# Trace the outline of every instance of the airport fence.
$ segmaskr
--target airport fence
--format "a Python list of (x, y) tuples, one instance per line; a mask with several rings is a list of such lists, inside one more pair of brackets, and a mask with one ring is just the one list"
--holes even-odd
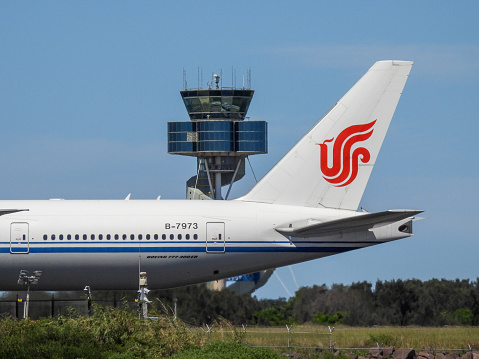
[[(91, 301), (89, 301), (85, 292), (73, 291), (71, 292), (30, 292), (29, 307), (29, 318), (34, 319), (49, 317), (55, 317), (61, 315), (68, 315), (72, 313), (77, 313), (83, 315), (88, 315), (91, 310)], [(24, 307), (26, 304), (26, 293), (20, 292), (5, 292), (3, 296), (0, 295), (0, 315), (5, 316), (11, 316), (12, 318), (23, 319), (24, 311)], [(114, 292), (112, 295), (108, 295), (95, 299), (94, 303), (104, 306), (110, 306), (117, 307), (127, 305), (132, 310), (138, 309), (138, 304), (135, 300), (135, 293), (120, 292), (118, 294)]]
[[(240, 333), (242, 342), (250, 347), (272, 348), (287, 354), (302, 352), (334, 352), (351, 353), (368, 357), (387, 357), (393, 346), (387, 342), (392, 336), (382, 334), (376, 335), (365, 335), (366, 332), (378, 333), (388, 328), (381, 327), (369, 328), (344, 328), (324, 327), (300, 325), (296, 327), (287, 325), (283, 327), (252, 327), (242, 326), (231, 331), (222, 327), (206, 326), (202, 329), (211, 340), (222, 339), (226, 334), (233, 335)], [(463, 328), (446, 328), (458, 330), (457, 337), (463, 337), (453, 343), (457, 343), (455, 348), (446, 348), (440, 344), (442, 339), (434, 341), (426, 339), (431, 345), (412, 347), (401, 342), (397, 348), (407, 348), (423, 355), (427, 353), (427, 357), (419, 359), (435, 358), (436, 353), (445, 353), (461, 355), (468, 353), (476, 354), (467, 358), (474, 358), (479, 357), (479, 328), (474, 327), (465, 330), (469, 332), (464, 336)], [(440, 331), (442, 328), (409, 328), (405, 327), (399, 329), (414, 331)], [(362, 336), (363, 340), (355, 340), (357, 336)]]

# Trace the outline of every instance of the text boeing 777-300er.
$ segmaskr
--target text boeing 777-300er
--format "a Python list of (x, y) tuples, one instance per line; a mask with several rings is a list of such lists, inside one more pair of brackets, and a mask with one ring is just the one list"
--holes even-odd
[(392, 210), (375, 213), (356, 212), (392, 117), (412, 66), (412, 61), (382, 61), (376, 63), (316, 125), (243, 197), (226, 201), (148, 200), (78, 200), (0, 201), (0, 290), (19, 290), (17, 282), (20, 270), (44, 271), (36, 290), (82, 290), (86, 284), (95, 289), (138, 289), (139, 271), (147, 271), (149, 289), (166, 288), (204, 282), (302, 262), (411, 236), (414, 216), (422, 211), (410, 210)]

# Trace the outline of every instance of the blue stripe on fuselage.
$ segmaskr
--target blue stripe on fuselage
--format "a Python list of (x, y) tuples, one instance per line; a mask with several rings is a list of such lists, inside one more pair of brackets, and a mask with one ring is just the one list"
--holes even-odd
[[(36, 253), (139, 253), (146, 254), (144, 253), (173, 252), (183, 252), (192, 253), (190, 252), (202, 253), (206, 253), (206, 247), (168, 247), (164, 246), (160, 247), (143, 247), (140, 249), (137, 247), (49, 247), (34, 247), (30, 246), (29, 251), (31, 254)], [(226, 247), (225, 249), (226, 253), (255, 252), (312, 252), (339, 253), (361, 248), (356, 246), (352, 247), (279, 247), (256, 247)], [(10, 248), (0, 248), (0, 253), (10, 253)]]

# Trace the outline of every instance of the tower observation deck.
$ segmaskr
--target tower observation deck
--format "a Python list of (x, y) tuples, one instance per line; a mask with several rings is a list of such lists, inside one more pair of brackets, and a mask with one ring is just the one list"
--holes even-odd
[(267, 153), (267, 123), (263, 121), (252, 121), (245, 119), (254, 93), (253, 89), (245, 88), (226, 88), (220, 87), (220, 76), (214, 75), (214, 85), (207, 88), (185, 89), (180, 93), (189, 116), (190, 121), (174, 122), (168, 122), (168, 153), (197, 157), (197, 174), (187, 181), (187, 198), (192, 199), (223, 199), (220, 187), (229, 185), (226, 197), (228, 197), (232, 184), (243, 177), (245, 173), (245, 158), (250, 155)]

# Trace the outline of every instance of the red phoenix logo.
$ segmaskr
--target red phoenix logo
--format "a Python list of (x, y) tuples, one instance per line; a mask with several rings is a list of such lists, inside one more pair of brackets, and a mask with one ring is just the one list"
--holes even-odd
[[(373, 132), (373, 127), (377, 120), (361, 125), (353, 125), (345, 129), (338, 135), (336, 139), (325, 140), (322, 144), (318, 144), (320, 147), (320, 166), (324, 179), (337, 187), (343, 187), (348, 185), (354, 181), (358, 173), (359, 158), (363, 164), (369, 162), (370, 158), (370, 153), (365, 147), (358, 147), (352, 150), (353, 145), (359, 142), (364, 141), (370, 138)], [(328, 143), (334, 141), (333, 150), (332, 167), (328, 163)]]

